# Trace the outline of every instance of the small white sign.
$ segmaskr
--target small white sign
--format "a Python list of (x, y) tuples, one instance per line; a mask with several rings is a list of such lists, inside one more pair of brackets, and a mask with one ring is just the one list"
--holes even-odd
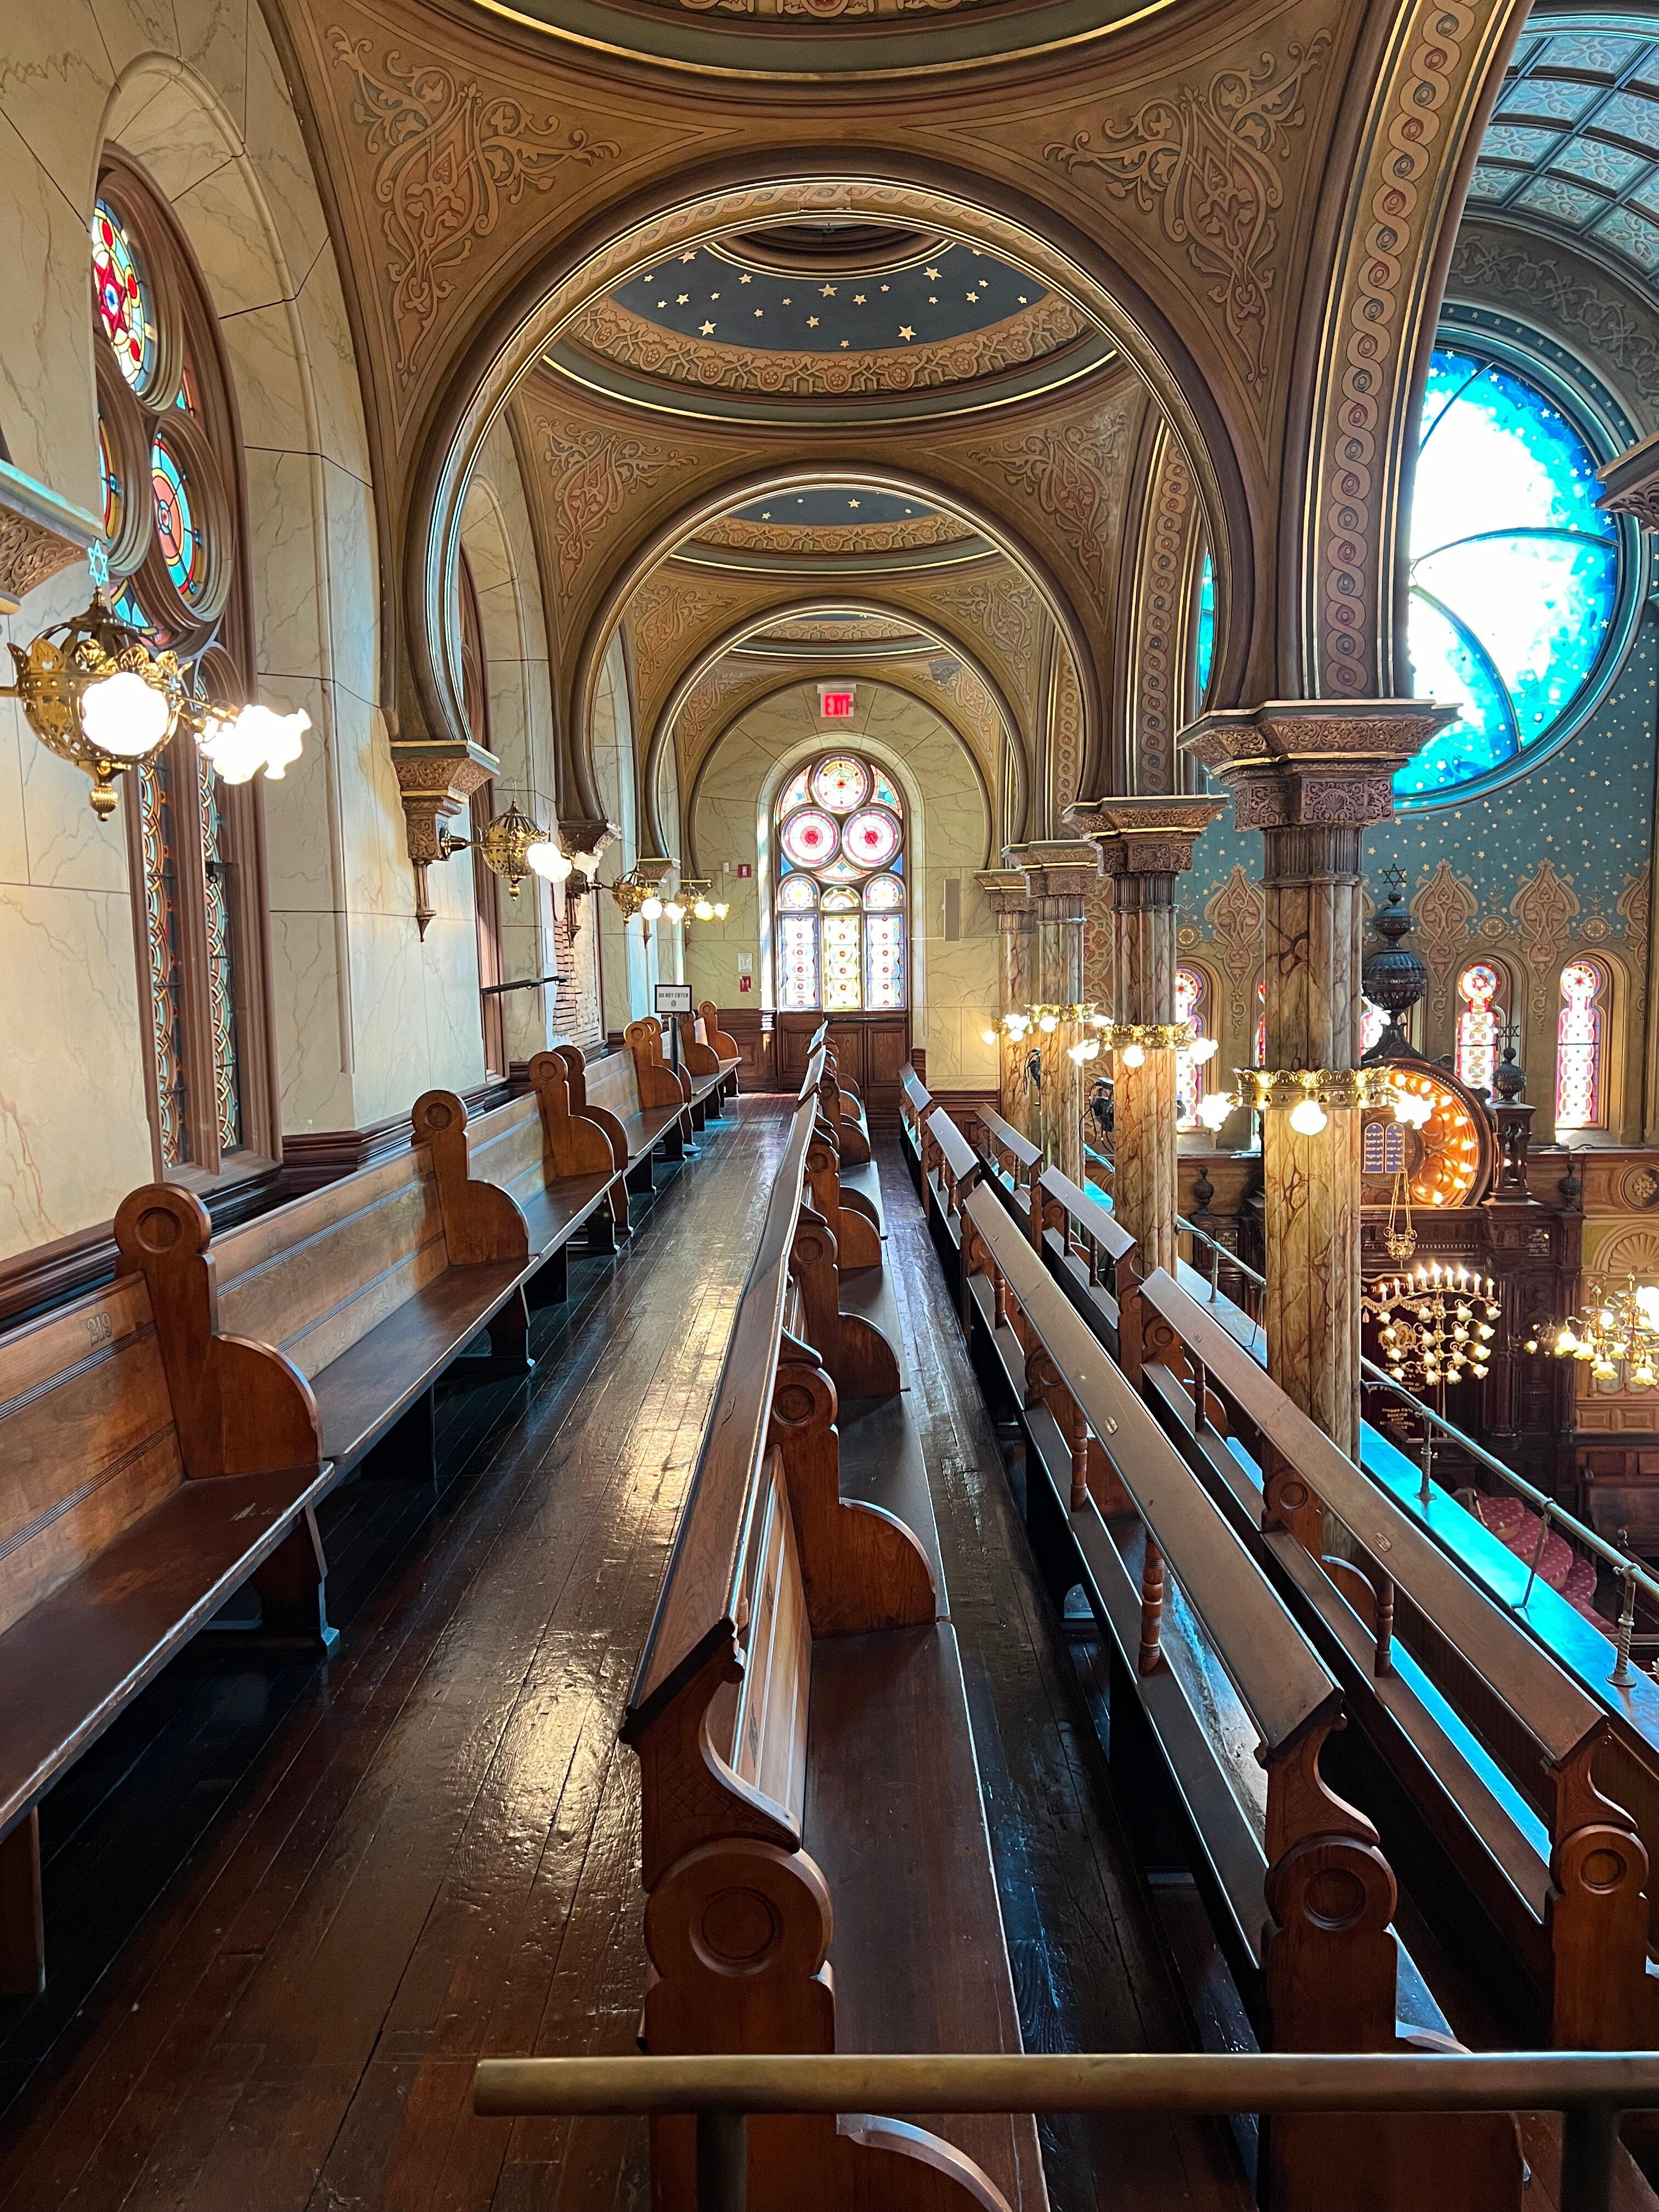
[(737, 957), (737, 969), (739, 975), (751, 975), (753, 971), (754, 956), (747, 952), (739, 952)]
[(692, 1012), (692, 992), (690, 984), (659, 982), (655, 987), (654, 1006), (658, 1016), (687, 1014)]

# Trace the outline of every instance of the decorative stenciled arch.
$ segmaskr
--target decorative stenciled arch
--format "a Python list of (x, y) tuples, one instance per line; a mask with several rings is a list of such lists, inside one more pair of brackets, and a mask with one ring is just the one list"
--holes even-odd
[[(521, 376), (592, 301), (669, 252), (799, 213), (868, 217), (930, 228), (953, 240), (989, 250), (1029, 271), (1111, 338), (1150, 386), (1188, 457), (1210, 522), (1222, 607), (1216, 697), (1232, 700), (1242, 680), (1252, 622), (1253, 532), (1241, 465), (1208, 385), (1160, 307), (1097, 243), (1051, 210), (999, 184), (993, 207), (983, 179), (906, 152), (835, 147), (799, 149), (781, 177), (776, 152), (751, 155), (659, 183), (554, 251), (515, 283), (483, 325), (437, 404), (410, 486), (404, 579), (404, 647), (415, 708), (429, 727), (459, 732), (460, 710), (453, 639), (447, 623), (459, 509), (480, 444)], [(1078, 635), (1079, 665), (1085, 676), (1085, 762), (1099, 757), (1100, 696), (1085, 640)]]
[[(933, 619), (879, 600), (834, 594), (759, 610), (725, 632), (698, 653), (675, 684), (653, 729), (641, 772), (647, 827), (659, 839), (656, 850), (671, 849), (659, 841), (666, 827), (659, 817), (659, 772), (673, 739), (678, 719), (700, 682), (724, 657), (782, 622), (820, 619), (853, 613), (872, 617), (902, 620), (912, 624), (917, 633), (960, 660), (984, 688), (996, 708), (1009, 754), (1018, 770), (1017, 812), (1023, 813), (1029, 767), (1025, 738), (1006, 693), (981, 659), (951, 630)], [(947, 711), (936, 707), (942, 720), (953, 728), (973, 759), (964, 734)], [(975, 759), (975, 771), (984, 779)]]
[[(684, 802), (687, 861), (690, 873), (701, 872), (696, 830), (696, 810), (703, 784), (727, 738), (749, 715), (774, 699), (798, 690), (810, 679), (805, 671), (798, 671), (762, 684), (756, 690), (734, 702), (696, 765)], [(995, 860), (997, 811), (994, 798), (982, 766), (961, 725), (939, 698), (902, 672), (884, 666), (873, 675), (872, 685), (901, 693), (926, 708), (955, 737), (965, 757), (988, 823), (985, 865), (990, 866)], [(852, 744), (852, 749), (876, 752), (887, 761), (888, 753), (879, 740), (864, 737)], [(802, 757), (815, 744), (823, 748), (830, 741), (824, 737), (804, 739), (797, 750)], [(896, 771), (908, 777), (908, 771), (895, 755), (890, 762)], [(918, 810), (923, 802), (912, 792), (912, 807)]]
[[(1092, 666), (1085, 629), (1064, 592), (1042, 561), (1011, 535), (1005, 525), (960, 494), (921, 477), (883, 465), (837, 465), (832, 472), (821, 465), (755, 472), (709, 492), (665, 523), (639, 546), (618, 572), (590, 623), (575, 665), (571, 693), (570, 726), (576, 735), (573, 777), (587, 773), (586, 739), (599, 671), (611, 637), (622, 623), (634, 595), (676, 548), (717, 520), (763, 497), (781, 497), (791, 492), (817, 489), (828, 477), (927, 502), (965, 523), (997, 545), (1038, 592), (1080, 671)], [(973, 667), (997, 700), (1010, 732), (1020, 732), (1003, 693), (969, 647), (916, 611), (835, 597), (839, 607), (864, 605), (929, 631)], [(751, 632), (784, 617), (782, 606), (748, 619), (740, 628)], [(644, 791), (653, 793), (658, 740), (653, 732), (652, 757), (644, 778)], [(812, 611), (822, 614), (831, 594), (820, 592), (811, 602)], [(1089, 731), (1099, 726), (1085, 720), (1091, 687), (1085, 682), (1086, 760)], [(725, 651), (738, 633), (732, 631), (718, 648)]]

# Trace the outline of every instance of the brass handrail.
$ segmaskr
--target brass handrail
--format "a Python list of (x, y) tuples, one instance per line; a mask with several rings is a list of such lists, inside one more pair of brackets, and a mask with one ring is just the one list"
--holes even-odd
[(1155, 2111), (1217, 2115), (1237, 2112), (1562, 2112), (1565, 2119), (1559, 2212), (1612, 2212), (1621, 2112), (1659, 2106), (1659, 2053), (1547, 2052), (1505, 2054), (1311, 2054), (1071, 2053), (627, 2057), (482, 2060), (474, 2072), (474, 2111), (485, 2117), (670, 2113), (697, 2116), (698, 2212), (743, 2212), (746, 2192), (745, 2119), (750, 2113)]

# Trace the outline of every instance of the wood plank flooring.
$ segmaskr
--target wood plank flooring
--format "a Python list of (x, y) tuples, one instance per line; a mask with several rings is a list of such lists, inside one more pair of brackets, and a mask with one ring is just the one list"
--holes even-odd
[[(483, 2124), (469, 2113), (470, 2073), (480, 2053), (629, 2049), (643, 1990), (636, 1763), (614, 1737), (784, 1129), (781, 1102), (756, 1100), (659, 1194), (627, 1254), (573, 1263), (568, 1305), (535, 1316), (533, 1381), (450, 1394), (441, 1411), (439, 1499), (386, 1480), (353, 1484), (327, 1506), (331, 1607), (343, 1639), (328, 1666), (242, 1660), (221, 1640), (174, 1666), (46, 1803), (49, 1991), (29, 2004), (0, 2001), (0, 2212), (577, 2212), (648, 2203), (643, 2129), (630, 2122)], [(912, 1407), (924, 1428), (1028, 2045), (1157, 2048), (1181, 2042), (1183, 2023), (1110, 1804), (1070, 1650), (1044, 1608), (998, 1452), (897, 1158), (884, 1154), (883, 1177)], [(1245, 2203), (1224, 2139), (1199, 2124), (1057, 2122), (1044, 2135), (1054, 2212), (1237, 2212)]]

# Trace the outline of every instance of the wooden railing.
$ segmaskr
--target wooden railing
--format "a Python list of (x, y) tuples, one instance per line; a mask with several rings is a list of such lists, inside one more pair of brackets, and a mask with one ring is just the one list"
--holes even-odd
[(696, 2212), (747, 2212), (748, 2190), (747, 2116), (755, 2113), (1159, 2112), (1193, 2114), (1501, 2114), (1516, 2110), (1559, 2112), (1563, 2117), (1559, 2212), (1613, 2212), (1620, 2112), (1659, 2107), (1659, 2056), (1650, 2054), (1237, 2055), (1114, 2053), (485, 2059), (474, 2071), (474, 2111), (488, 2118), (689, 2114), (696, 2116)]

